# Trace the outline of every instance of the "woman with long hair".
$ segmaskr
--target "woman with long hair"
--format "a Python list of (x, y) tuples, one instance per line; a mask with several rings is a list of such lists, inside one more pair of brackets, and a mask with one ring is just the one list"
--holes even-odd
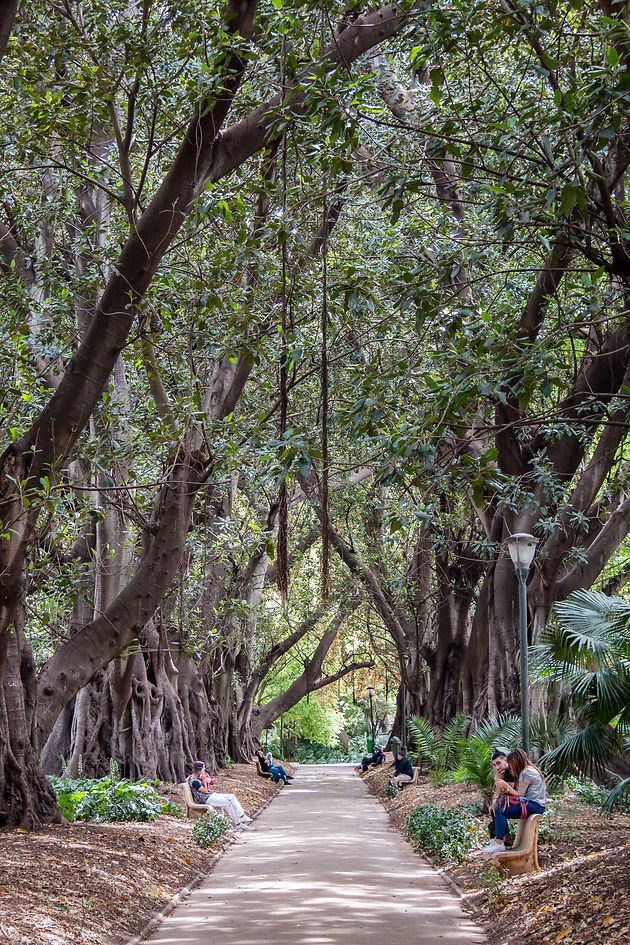
[(495, 840), (484, 848), (483, 853), (490, 854), (505, 852), (505, 845), (502, 838), (506, 835), (508, 819), (525, 819), (533, 814), (543, 814), (546, 808), (547, 798), (544, 775), (530, 760), (522, 749), (516, 748), (507, 755), (507, 762), (510, 772), (516, 781), (513, 785), (502, 779), (497, 780), (497, 791), (498, 795), (494, 814)]

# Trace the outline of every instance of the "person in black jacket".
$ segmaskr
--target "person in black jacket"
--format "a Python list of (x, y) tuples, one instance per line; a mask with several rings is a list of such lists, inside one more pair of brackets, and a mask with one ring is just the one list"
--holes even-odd
[(390, 784), (398, 787), (403, 783), (407, 783), (413, 781), (413, 768), (405, 752), (402, 748), (395, 757), (393, 764), (395, 770), (395, 774), (390, 780)]
[(386, 757), (384, 750), (380, 747), (376, 747), (371, 756), (364, 756), (361, 763), (361, 768), (362, 772), (367, 771), (370, 766), (376, 767), (381, 765), (384, 761)]

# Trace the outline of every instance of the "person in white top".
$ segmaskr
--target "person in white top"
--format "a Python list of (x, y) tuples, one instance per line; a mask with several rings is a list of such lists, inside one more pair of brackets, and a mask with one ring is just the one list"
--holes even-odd
[[(508, 819), (525, 819), (533, 814), (543, 814), (546, 808), (547, 798), (544, 775), (530, 760), (522, 749), (518, 748), (508, 753), (507, 762), (509, 769), (516, 782), (512, 785), (502, 779), (496, 781), (497, 793), (497, 800), (494, 814), (495, 838), (503, 838), (506, 832)], [(504, 841), (496, 839), (484, 848), (483, 853), (489, 855), (506, 851)]]

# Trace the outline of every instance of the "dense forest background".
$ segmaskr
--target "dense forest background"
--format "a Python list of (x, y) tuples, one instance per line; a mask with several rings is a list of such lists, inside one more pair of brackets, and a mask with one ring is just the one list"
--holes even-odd
[[(460, 712), (476, 721), (519, 708), (517, 581), (504, 542), (514, 532), (530, 532), (540, 539), (528, 589), (530, 644), (539, 642), (555, 605), (585, 587), (620, 595), (630, 575), (627, 429), (630, 409), (630, 234), (626, 188), (630, 157), (630, 22), (627, 3), (443, 0), (385, 5), (305, 2), (105, 0), (16, 3), (0, 4), (0, 419), (0, 824), (31, 826), (60, 816), (46, 774), (65, 766), (97, 777), (115, 760), (125, 775), (180, 780), (192, 758), (248, 760), (262, 735), (291, 709), (304, 714), (304, 734), (333, 731), (332, 715), (374, 684), (384, 720), (390, 695), (394, 734), (412, 714), (441, 728)], [(567, 689), (535, 689), (531, 709), (540, 720), (567, 710)]]

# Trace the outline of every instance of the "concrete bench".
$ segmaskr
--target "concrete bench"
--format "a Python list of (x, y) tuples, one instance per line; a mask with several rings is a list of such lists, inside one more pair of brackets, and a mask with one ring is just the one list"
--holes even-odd
[(518, 822), (514, 844), (511, 849), (507, 849), (503, 852), (489, 854), (488, 859), (501, 868), (506, 870), (512, 875), (520, 875), (540, 870), (537, 855), (539, 826), (542, 819), (542, 814), (533, 814), (527, 818)]
[(182, 790), (186, 812), (186, 817), (192, 819), (198, 818), (205, 813), (212, 812), (215, 808), (207, 804), (200, 804), (195, 801), (193, 797), (191, 788), (189, 783), (186, 781), (179, 785), (180, 789)]
[(399, 787), (402, 788), (417, 784), (419, 775), (420, 769), (419, 767), (413, 767), (413, 777), (411, 781), (405, 782), (400, 782)]

